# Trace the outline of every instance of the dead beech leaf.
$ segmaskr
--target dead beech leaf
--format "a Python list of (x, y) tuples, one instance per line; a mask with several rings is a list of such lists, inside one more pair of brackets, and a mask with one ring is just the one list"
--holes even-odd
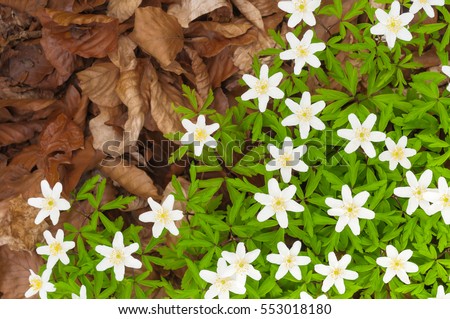
[(184, 130), (179, 116), (172, 107), (172, 105), (184, 105), (185, 102), (181, 93), (181, 88), (176, 86), (165, 78), (159, 77), (153, 66), (149, 63), (144, 73), (141, 89), (144, 96), (150, 104), (151, 115), (155, 121), (159, 130), (164, 134), (171, 133)]
[(264, 23), (260, 12), (252, 3), (247, 0), (231, 0), (233, 4), (237, 7), (242, 14), (258, 28), (263, 31), (265, 30), (264, 25)]
[(23, 167), (18, 165), (15, 165), (11, 163), (11, 164), (4, 168), (0, 168), (0, 175), (2, 178), (2, 183), (0, 183), (0, 201), (9, 198), (14, 197), (20, 194), (26, 198), (36, 196), (40, 191), (40, 182), (44, 177), (43, 171), (38, 169), (31, 173)]
[(199, 21), (191, 23), (188, 29), (185, 33), (190, 36), (194, 37), (200, 37), (202, 36), (209, 37), (211, 32), (215, 32), (228, 39), (235, 38), (244, 34), (252, 27), (252, 24), (243, 19), (239, 19), (234, 21), (230, 23), (219, 23), (211, 21)]
[(121, 72), (131, 70), (136, 67), (136, 57), (134, 51), (137, 45), (127, 36), (120, 36), (118, 42), (117, 50), (110, 53), (108, 55), (111, 61), (115, 66), (119, 68)]
[(59, 0), (48, 0), (47, 8), (78, 13), (87, 10), (91, 11), (95, 8), (105, 3), (107, 0), (63, 0), (65, 1)]
[(82, 93), (88, 96), (92, 102), (102, 106), (114, 107), (122, 103), (115, 91), (115, 89), (119, 76), (119, 69), (114, 64), (107, 62), (109, 63), (99, 63), (78, 73), (77, 76), (80, 82), (80, 86), (82, 89)]
[(3, 298), (13, 299), (24, 298), (25, 293), (29, 287), (29, 282), (28, 280), (30, 273), (29, 269), (31, 269), (36, 273), (38, 273), (40, 267), (44, 264), (44, 260), (36, 252), (16, 251), (10, 250), (7, 245), (0, 246), (0, 293)]
[(233, 55), (232, 50), (228, 47), (227, 47), (217, 55), (213, 57), (206, 60), (207, 65), (212, 87), (213, 89), (221, 87), (222, 82), (226, 80), (236, 73), (239, 69), (235, 66), (232, 59)]
[(90, 120), (89, 127), (93, 137), (93, 145), (94, 149), (99, 150), (106, 153), (116, 157), (123, 154), (123, 144), (121, 148), (120, 146), (123, 138), (122, 135), (123, 135), (122, 131), (112, 126), (104, 124), (107, 122), (117, 117), (121, 116), (123, 112), (120, 107), (105, 107), (99, 106), (100, 114), (96, 117)]
[(39, 210), (27, 204), (27, 200), (21, 194), (15, 197), (4, 201), (0, 203), (0, 246), (7, 244), (10, 249), (15, 251), (22, 250), (33, 251), (37, 242), (41, 240), (43, 231), (47, 228), (47, 224), (43, 223), (36, 225), (34, 221)]
[(227, 0), (211, 0), (207, 1), (201, 0), (181, 0), (181, 4), (176, 3), (169, 6), (168, 13), (176, 17), (180, 25), (184, 28), (188, 28), (190, 22), (203, 15), (211, 12), (219, 8), (224, 7), (228, 7), (228, 3)]
[(6, 123), (0, 124), (0, 146), (4, 146), (12, 144), (21, 143), (26, 141), (34, 137), (36, 133), (41, 131), (45, 123), (42, 121), (31, 121), (33, 122), (28, 121), (23, 123)]
[(192, 64), (191, 64), (195, 77), (195, 81), (196, 91), (200, 96), (202, 100), (201, 102), (202, 104), (207, 97), (210, 89), (211, 89), (211, 83), (208, 71), (208, 69), (203, 60), (196, 51), (186, 46), (185, 49), (191, 60)]
[(133, 31), (130, 35), (131, 39), (141, 47), (145, 51), (157, 59), (162, 65), (166, 66), (172, 63), (175, 59), (177, 55), (183, 48), (184, 38), (181, 26), (180, 25), (175, 17), (164, 12), (161, 8), (151, 7), (146, 7), (144, 8), (138, 8), (135, 12), (135, 26)]
[(11, 107), (15, 109), (20, 109), (28, 111), (38, 111), (46, 108), (54, 103), (56, 101), (53, 99), (0, 99), (0, 108), (7, 107)]
[(142, 1), (143, 0), (110, 0), (109, 4), (108, 2), (107, 15), (109, 16), (117, 18), (120, 22), (122, 22), (126, 20), (132, 16), (137, 8), (138, 8)]
[(249, 0), (260, 12), (262, 17), (264, 17), (269, 16), (273, 14), (283, 12), (278, 8), (277, 1), (267, 0)]
[(155, 199), (160, 199), (162, 195), (159, 195), (158, 188), (154, 184), (151, 178), (142, 170), (122, 159), (117, 159), (113, 161), (105, 163), (99, 167), (101, 171), (126, 190), (132, 194), (145, 198), (151, 197)]
[(138, 139), (141, 130), (144, 124), (145, 114), (148, 110), (148, 105), (144, 99), (140, 90), (141, 77), (137, 69), (126, 71), (121, 73), (116, 89), (116, 93), (128, 109), (128, 117), (124, 127), (124, 147), (134, 145)]
[(54, 43), (64, 48), (70, 52), (86, 58), (95, 57), (100, 58), (105, 56), (116, 49), (119, 31), (118, 28), (118, 20), (104, 15), (84, 14), (78, 14), (70, 12), (46, 9), (39, 12), (38, 17), (44, 29), (48, 29), (51, 35), (54, 39)]

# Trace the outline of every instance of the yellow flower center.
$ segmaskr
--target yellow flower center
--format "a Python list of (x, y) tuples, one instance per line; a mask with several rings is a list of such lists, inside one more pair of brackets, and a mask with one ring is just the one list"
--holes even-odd
[(404, 148), (400, 147), (396, 146), (392, 152), (392, 158), (395, 160), (399, 161), (403, 159), (405, 157)]
[(169, 211), (163, 208), (156, 213), (156, 220), (160, 223), (165, 224), (170, 221), (169, 215)]
[(419, 0), (419, 2), (423, 5), (428, 4), (429, 0)]
[(313, 113), (310, 107), (305, 107), (297, 112), (296, 114), (299, 120), (303, 122), (310, 122), (311, 119), (313, 115)]
[(402, 24), (400, 19), (398, 18), (390, 17), (388, 21), (387, 27), (389, 31), (390, 31), (396, 34), (402, 28)]
[(120, 249), (113, 249), (113, 250), (110, 256), (110, 262), (114, 265), (119, 265), (124, 263), (125, 257), (123, 251)]
[(286, 265), (286, 267), (291, 268), (293, 265), (295, 260), (294, 256), (290, 255), (288, 255), (285, 259), (285, 261), (284, 261)]
[(50, 255), (55, 256), (56, 256), (61, 253), (62, 249), (62, 246), (60, 242), (55, 241), (49, 245)]
[(279, 156), (278, 159), (277, 159), (281, 167), (285, 167), (290, 165), (290, 164), (293, 160), (292, 154), (283, 154)]
[(215, 283), (216, 288), (221, 292), (224, 292), (229, 291), (230, 285), (229, 279), (227, 278), (218, 278)]
[(449, 207), (450, 205), (450, 200), (449, 195), (445, 194), (443, 195), (442, 195), (441, 199), (444, 207)]
[(365, 142), (369, 140), (370, 134), (370, 130), (364, 127), (361, 127), (356, 130), (356, 138), (361, 142)]
[(419, 186), (417, 187), (413, 190), (413, 196), (414, 196), (419, 200), (423, 200), (423, 194), (425, 193), (425, 189), (422, 187)]
[(267, 80), (259, 80), (256, 85), (255, 87), (255, 91), (260, 95), (267, 94), (267, 93), (269, 89), (269, 84)]
[(353, 204), (346, 205), (344, 209), (345, 209), (345, 214), (350, 218), (356, 218), (358, 215), (359, 211), (359, 207), (352, 203)]
[(285, 204), (284, 199), (280, 197), (275, 197), (277, 198), (274, 198), (272, 205), (273, 210), (276, 212), (281, 212), (285, 211)]
[(203, 128), (196, 128), (194, 134), (194, 139), (195, 141), (199, 141), (201, 142), (205, 141), (208, 135), (205, 129)]
[(55, 200), (52, 198), (47, 198), (44, 207), (47, 210), (52, 210), (56, 205)]
[(309, 51), (308, 47), (302, 46), (304, 45), (299, 45), (296, 50), (297, 52), (297, 57), (302, 58), (304, 58), (308, 56), (309, 55)]
[(400, 270), (404, 268), (403, 263), (403, 261), (397, 258), (395, 258), (392, 260), (391, 267), (392, 269), (398, 271), (396, 270)]
[(342, 269), (337, 267), (338, 268), (334, 268), (331, 273), (332, 278), (336, 279), (337, 278), (341, 276), (343, 272), (343, 270)]
[(38, 291), (42, 288), (42, 280), (39, 278), (34, 278), (30, 280), (30, 286), (33, 290)]
[(302, 12), (304, 12), (306, 10), (307, 6), (307, 1), (305, 0), (297, 0), (294, 4), (295, 7), (297, 11)]

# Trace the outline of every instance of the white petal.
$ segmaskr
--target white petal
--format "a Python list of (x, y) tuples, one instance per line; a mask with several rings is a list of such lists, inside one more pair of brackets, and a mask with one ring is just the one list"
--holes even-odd
[(342, 138), (349, 140), (350, 140), (354, 139), (355, 135), (354, 130), (350, 129), (340, 129), (337, 131), (337, 135)]
[(275, 275), (275, 279), (278, 280), (282, 278), (287, 274), (288, 270), (284, 265), (281, 265), (278, 269), (278, 270)]
[(341, 215), (338, 220), (335, 228), (336, 232), (342, 232), (342, 231), (348, 223), (349, 222), (349, 218), (345, 215)]
[(271, 205), (272, 201), (273, 201), (273, 197), (267, 194), (260, 193), (256, 193), (254, 196), (255, 200), (260, 203), (264, 205)]
[(271, 207), (267, 206), (266, 206), (258, 213), (257, 218), (258, 221), (261, 222), (265, 221), (272, 217), (275, 213)]
[(381, 24), (386, 25), (388, 23), (388, 19), (390, 18), (389, 14), (387, 13), (383, 10), (378, 8), (375, 12), (376, 17)]
[(394, 193), (397, 197), (408, 198), (409, 198), (413, 196), (411, 187), (398, 187), (394, 189)]
[(47, 180), (42, 180), (40, 184), (41, 186), (41, 191), (44, 197), (51, 197), (53, 192)]
[(314, 55), (310, 55), (306, 57), (305, 58), (305, 62), (309, 64), (310, 65), (315, 68), (319, 68), (321, 64), (320, 60)]
[(406, 28), (402, 28), (398, 31), (397, 36), (397, 38), (402, 39), (400, 40), (408, 41), (412, 40), (412, 35)]
[(316, 24), (316, 20), (314, 14), (310, 12), (305, 12), (304, 16), (303, 14), (303, 19), (306, 24), (310, 26), (314, 26)]
[(293, 60), (295, 59), (297, 55), (295, 50), (291, 49), (289, 49), (280, 53), (280, 55), (279, 55), (281, 60)]
[(411, 251), (413, 250), (407, 249), (405, 250), (403, 250), (400, 254), (399, 252), (398, 258), (404, 261), (409, 260), (412, 256), (413, 252)]
[(323, 282), (322, 289), (323, 292), (327, 292), (335, 283), (335, 281), (331, 276), (327, 276)]
[(157, 238), (160, 236), (164, 228), (164, 225), (158, 222), (156, 222), (153, 224), (152, 231), (152, 235)]
[(219, 292), (216, 286), (212, 285), (205, 294), (204, 297), (206, 299), (211, 299), (217, 296)]
[(288, 217), (286, 212), (277, 212), (276, 214), (276, 218), (278, 222), (280, 227), (283, 228), (287, 228), (288, 226)]
[(311, 43), (313, 36), (313, 31), (310, 29), (308, 29), (304, 34), (303, 36), (300, 44), (304, 46), (309, 46)]
[(274, 264), (281, 265), (283, 263), (284, 259), (280, 254), (268, 254), (266, 258), (269, 262)]
[(114, 264), (110, 263), (109, 258), (104, 258), (98, 265), (97, 263), (96, 270), (99, 271), (103, 271), (109, 268), (113, 267), (113, 265)]
[(119, 230), (117, 233), (116, 231), (112, 244), (113, 248), (118, 249), (123, 249), (124, 247), (123, 239), (123, 235)]
[(406, 263), (405, 261), (404, 267), (405, 271), (409, 273), (413, 273), (419, 271), (419, 270), (418, 266), (414, 263), (407, 261)]
[(386, 249), (386, 253), (389, 258), (396, 258), (398, 256), (398, 252), (396, 248), (395, 247), (391, 245), (387, 245)]
[(293, 13), (295, 9), (294, 3), (291, 1), (281, 1), (279, 2), (278, 3), (278, 7), (282, 10), (288, 13)]
[(50, 215), (50, 211), (43, 209), (41, 209), (37, 215), (34, 222), (36, 223), (34, 224), (40, 224), (44, 219)]
[(401, 21), (404, 26), (409, 24), (413, 19), (414, 18), (414, 14), (410, 12), (406, 12), (408, 13), (404, 13), (399, 16), (400, 21)]
[(288, 32), (286, 35), (286, 38), (291, 48), (294, 48), (300, 45), (300, 41), (292, 32)]
[(353, 201), (355, 205), (360, 206), (360, 207), (364, 205), (368, 199), (370, 195), (369, 192), (365, 191), (363, 191), (354, 196)]
[(124, 265), (127, 267), (136, 269), (140, 269), (142, 266), (142, 262), (137, 259), (131, 256), (127, 256), (125, 259)]
[(353, 201), (351, 190), (349, 186), (347, 185), (343, 185), (341, 190), (341, 194), (344, 202), (349, 203)]
[(386, 283), (390, 282), (392, 279), (396, 274), (396, 272), (390, 268), (387, 268), (386, 271), (385, 275), (383, 277), (383, 282)]
[(217, 274), (214, 272), (207, 270), (201, 270), (199, 273), (200, 277), (205, 281), (209, 283), (213, 283), (215, 282), (217, 278)]
[(70, 209), (70, 203), (66, 200), (62, 198), (56, 201), (56, 205), (58, 209), (58, 210), (62, 210), (62, 211)]
[(345, 270), (343, 274), (343, 278), (349, 280), (353, 280), (357, 279), (359, 275), (358, 274), (357, 272), (349, 270)]
[(350, 141), (346, 146), (344, 149), (345, 152), (349, 154), (350, 154), (356, 151), (361, 145), (361, 144), (358, 140), (354, 139), (352, 140), (350, 140)]
[(381, 266), (384, 267), (389, 267), (391, 265), (392, 259), (388, 257), (379, 257), (376, 259), (376, 263)]
[(400, 15), (400, 4), (397, 0), (392, 2), (391, 7), (389, 14), (391, 17), (395, 17)]
[(367, 155), (370, 158), (374, 158), (376, 156), (376, 152), (374, 147), (372, 143), (370, 142), (363, 142), (362, 144), (361, 142), (361, 147)]
[(359, 219), (357, 218), (350, 218), (348, 224), (349, 226), (354, 235), (357, 236), (360, 234), (360, 230)]
[(343, 278), (337, 278), (335, 281), (335, 285), (339, 293), (341, 294), (345, 293), (345, 286)]
[(289, 271), (295, 279), (300, 280), (302, 279), (302, 275), (299, 267), (297, 265), (296, 267), (292, 267)]
[(265, 112), (269, 100), (269, 96), (266, 94), (262, 95), (261, 94), (258, 98), (258, 107), (260, 111), (261, 112)]
[(327, 277), (330, 272), (330, 266), (325, 265), (321, 264), (317, 264), (319, 265), (315, 265), (314, 268), (315, 272), (316, 272)]
[(408, 275), (407, 274), (405, 270), (401, 269), (399, 270), (398, 270), (396, 274), (397, 274), (398, 278), (404, 283), (406, 284), (410, 284), (410, 280)]
[(117, 281), (122, 281), (124, 278), (125, 270), (125, 266), (123, 265), (115, 265), (114, 268), (115, 277)]
[(278, 88), (276, 87), (270, 87), (268, 91), (268, 96), (269, 96), (275, 99), (282, 99), (284, 96), (284, 92)]
[(38, 208), (42, 208), (44, 207), (45, 199), (43, 198), (29, 198), (27, 202), (28, 204), (29, 205)]
[(387, 29), (385, 24), (379, 23), (370, 28), (370, 30), (371, 34), (376, 35), (384, 35), (386, 33)]
[(286, 203), (286, 209), (287, 211), (296, 212), (302, 212), (304, 211), (304, 207), (300, 204), (294, 201), (295, 200), (291, 200)]

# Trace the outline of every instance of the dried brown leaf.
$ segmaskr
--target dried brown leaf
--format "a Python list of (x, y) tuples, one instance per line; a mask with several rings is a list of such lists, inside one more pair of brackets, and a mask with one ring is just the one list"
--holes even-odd
[(283, 12), (278, 8), (277, 1), (269, 0), (249, 0), (260, 12), (262, 17), (265, 17), (273, 14)]
[(108, 3), (107, 15), (113, 17), (117, 18), (120, 22), (122, 22), (126, 20), (132, 16), (137, 8), (138, 8), (142, 1), (143, 0), (110, 0), (109, 5)]
[(112, 126), (104, 124), (114, 118), (119, 117), (123, 113), (120, 107), (103, 107), (99, 106), (100, 114), (96, 117), (90, 120), (89, 127), (93, 137), (93, 147), (97, 150), (102, 151), (115, 157), (123, 154), (123, 147), (121, 148), (119, 147), (122, 141), (122, 131)]
[(151, 115), (155, 121), (159, 129), (163, 134), (176, 132), (184, 129), (181, 124), (181, 120), (172, 107), (172, 105), (186, 105), (182, 95), (180, 87), (176, 87), (174, 83), (170, 83), (168, 79), (158, 75), (152, 64), (148, 64), (143, 76), (142, 85), (142, 92), (147, 101), (150, 101), (150, 105)]
[(54, 103), (56, 101), (53, 99), (1, 99), (0, 102), (0, 108), (7, 107), (11, 107), (15, 109), (20, 109), (28, 111), (38, 111), (46, 108)]
[(264, 23), (260, 12), (252, 3), (247, 0), (231, 0), (233, 4), (237, 7), (242, 14), (258, 28), (263, 31), (265, 30), (264, 27)]
[(143, 8), (138, 8), (135, 12), (135, 26), (133, 31), (130, 35), (131, 39), (140, 46), (143, 50), (157, 59), (162, 65), (166, 66), (172, 63), (175, 59), (177, 55), (183, 48), (184, 39), (182, 29), (176, 18), (164, 12), (161, 8), (151, 7), (147, 7)]
[(212, 12), (212, 11), (222, 7), (229, 7), (227, 0), (212, 0), (208, 1), (200, 0), (181, 0), (181, 4), (173, 4), (169, 6), (168, 13), (174, 16), (178, 19), (179, 24), (184, 28), (188, 28), (190, 22), (203, 15)]
[(50, 34), (54, 39), (54, 43), (61, 46), (72, 53), (79, 55), (86, 58), (95, 57), (99, 58), (107, 56), (108, 53), (113, 51), (117, 48), (118, 34), (118, 20), (104, 15), (84, 14), (79, 14), (63, 11), (48, 9), (39, 12), (39, 19), (44, 28), (49, 30)]
[(204, 100), (206, 99), (211, 88), (211, 83), (208, 71), (208, 69), (203, 60), (196, 51), (186, 46), (185, 49), (190, 58), (192, 63), (191, 66), (195, 76), (195, 81), (196, 91), (200, 96), (202, 100), (201, 103), (203, 104)]
[(4, 146), (12, 144), (21, 143), (26, 141), (34, 137), (36, 133), (41, 131), (45, 123), (41, 121), (37, 121), (29, 122), (30, 121), (22, 123), (4, 123), (0, 124), (0, 146)]
[(36, 12), (38, 10), (45, 7), (47, 3), (47, 0), (0, 0), (0, 4), (3, 5), (10, 7), (18, 11), (25, 12), (33, 16)]
[(101, 171), (126, 190), (132, 194), (145, 198), (151, 197), (155, 199), (160, 199), (162, 195), (159, 195), (158, 188), (154, 184), (151, 178), (142, 170), (120, 158), (99, 167)]
[(122, 103), (115, 91), (115, 89), (119, 76), (119, 70), (113, 63), (99, 63), (78, 73), (77, 76), (80, 82), (80, 86), (82, 89), (82, 93), (86, 95), (95, 103), (102, 106), (114, 107)]
[(0, 175), (2, 178), (2, 183), (0, 183), (0, 201), (12, 197), (22, 194), (26, 198), (34, 196), (40, 192), (40, 182), (44, 177), (43, 170), (36, 170), (32, 173), (29, 173), (29, 171), (21, 166), (11, 164), (6, 167), (1, 169), (0, 170)]
[(44, 222), (37, 226), (34, 221), (39, 210), (27, 204), (27, 200), (21, 194), (15, 197), (4, 201), (0, 203), (0, 246), (7, 244), (10, 249), (16, 251), (21, 250), (34, 251), (36, 243), (42, 238), (42, 232), (48, 227)]
[(118, 46), (116, 51), (112, 52), (108, 55), (112, 63), (122, 71), (133, 70), (136, 66), (136, 59), (134, 51), (137, 45), (127, 36), (120, 36), (118, 42)]
[(228, 47), (223, 50), (217, 55), (213, 57), (206, 60), (206, 63), (208, 67), (208, 70), (211, 82), (212, 88), (217, 88), (221, 86), (222, 82), (226, 80), (234, 74), (240, 70), (233, 64), (233, 54), (229, 47)]

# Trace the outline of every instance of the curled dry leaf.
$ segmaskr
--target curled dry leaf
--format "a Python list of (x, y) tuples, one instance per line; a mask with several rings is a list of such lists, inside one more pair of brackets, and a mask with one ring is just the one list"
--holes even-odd
[(135, 69), (136, 65), (136, 59), (134, 51), (137, 45), (127, 36), (120, 36), (118, 41), (118, 45), (117, 50), (112, 52), (108, 55), (111, 61), (115, 66), (119, 68), (121, 72), (130, 70)]
[(47, 8), (78, 13), (87, 10), (91, 11), (95, 8), (105, 3), (107, 0), (48, 0)]
[(263, 31), (265, 31), (264, 24), (260, 11), (250, 2), (247, 0), (231, 0), (233, 4), (237, 7), (242, 14), (258, 28)]
[(107, 15), (113, 17), (117, 18), (120, 22), (122, 22), (126, 20), (132, 16), (137, 8), (138, 8), (142, 1), (143, 0), (111, 0), (108, 4)]
[(99, 58), (107, 56), (108, 53), (113, 51), (117, 48), (118, 33), (118, 20), (104, 15), (84, 14), (79, 14), (68, 12), (48, 9), (39, 12), (39, 19), (44, 28), (50, 30), (48, 35), (54, 38), (54, 43), (64, 48), (70, 52), (86, 58), (95, 57)]
[(138, 139), (141, 130), (144, 124), (145, 114), (148, 110), (148, 105), (146, 101), (143, 97), (140, 90), (141, 76), (136, 68), (132, 70), (126, 71), (121, 73), (116, 89), (116, 93), (128, 109), (128, 117), (124, 127), (124, 147), (134, 145)]
[(0, 99), (20, 99), (18, 100), (27, 99), (54, 99), (54, 92), (50, 90), (37, 89), (28, 87), (20, 86), (18, 82), (14, 81), (8, 77), (0, 77)]
[(146, 7), (144, 8), (138, 8), (135, 12), (135, 24), (133, 32), (130, 35), (131, 39), (141, 47), (145, 51), (157, 59), (162, 65), (166, 66), (172, 63), (175, 59), (177, 55), (183, 48), (184, 39), (182, 29), (180, 25), (175, 17), (164, 12), (161, 8), (151, 7)]
[(249, 0), (258, 10), (261, 14), (262, 17), (270, 16), (270, 15), (283, 12), (278, 8), (277, 1), (269, 0)]
[(10, 250), (5, 244), (4, 246), (0, 246), (0, 295), (4, 298), (12, 298), (16, 299), (20, 298), (24, 298), (24, 293), (29, 289), (29, 283), (28, 279), (30, 274), (29, 269), (31, 269), (36, 273), (38, 272), (40, 267), (44, 264), (44, 260), (35, 252), (20, 251), (20, 252)]
[(10, 249), (15, 251), (22, 250), (33, 251), (37, 242), (42, 238), (42, 233), (48, 226), (44, 223), (36, 225), (34, 221), (39, 210), (27, 204), (27, 200), (21, 195), (11, 198), (0, 203), (0, 246), (7, 244)]
[(95, 103), (102, 106), (114, 107), (122, 103), (115, 90), (119, 76), (119, 69), (112, 63), (107, 63), (99, 63), (78, 73), (77, 76), (80, 82), (80, 86), (82, 89), (82, 93), (86, 95)]
[(0, 108), (6, 107), (10, 107), (15, 109), (19, 109), (27, 111), (38, 111), (46, 108), (54, 103), (56, 101), (53, 99), (1, 99), (0, 102)]
[(190, 22), (203, 15), (211, 12), (219, 8), (229, 6), (227, 0), (211, 0), (207, 1), (201, 0), (181, 0), (181, 4), (177, 3), (170, 5), (168, 9), (168, 13), (176, 17), (180, 25), (184, 28), (188, 28)]
[(104, 123), (108, 122), (114, 118), (119, 117), (123, 113), (120, 107), (107, 107), (99, 106), (100, 114), (96, 117), (90, 120), (89, 127), (93, 137), (93, 145), (94, 149), (101, 151), (114, 157), (118, 156), (123, 154), (123, 149), (122, 140), (123, 132), (117, 128)]
[(196, 51), (188, 47), (185, 47), (185, 50), (189, 56), (191, 60), (191, 64), (193, 72), (195, 76), (195, 80), (196, 92), (200, 95), (201, 99), (201, 105), (208, 95), (208, 93), (211, 88), (211, 83), (208, 71), (208, 69), (203, 60)]
[(229, 46), (223, 50), (217, 55), (213, 57), (206, 60), (207, 65), (212, 87), (213, 89), (221, 87), (222, 82), (229, 78), (239, 70), (234, 64), (232, 57), (233, 57), (233, 53)]
[(21, 166), (15, 165), (12, 163), (4, 168), (0, 168), (0, 175), (2, 178), (2, 183), (0, 183), (0, 201), (9, 198), (22, 194), (25, 198), (32, 197), (40, 192), (40, 182), (44, 177), (43, 171), (38, 169), (31, 173), (28, 170)]
[(181, 93), (181, 88), (174, 85), (176, 83), (170, 83), (167, 78), (159, 77), (156, 71), (151, 63), (148, 63), (143, 78), (141, 91), (146, 99), (150, 102), (151, 115), (156, 123), (157, 127), (163, 134), (176, 132), (184, 130), (181, 124), (181, 120), (178, 115), (174, 110), (172, 106), (175, 105), (184, 105), (186, 104)]
[(126, 190), (132, 194), (145, 198), (151, 197), (155, 199), (160, 199), (162, 195), (159, 195), (158, 188), (154, 184), (152, 180), (144, 171), (122, 159), (116, 159), (109, 161), (104, 161), (100, 164), (99, 168), (101, 171)]

